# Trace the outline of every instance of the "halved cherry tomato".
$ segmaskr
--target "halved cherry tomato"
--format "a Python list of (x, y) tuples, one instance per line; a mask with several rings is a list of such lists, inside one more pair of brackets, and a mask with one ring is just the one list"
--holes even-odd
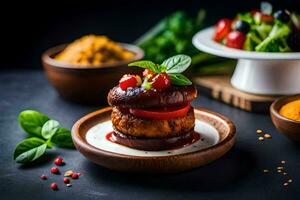
[(224, 19), (226, 18), (219, 20), (217, 24), (216, 23), (216, 27), (215, 30), (216, 28), (213, 38), (214, 40), (219, 42), (227, 36), (227, 35), (231, 30), (231, 28), (232, 20), (228, 19)]
[(150, 119), (159, 120), (167, 120), (185, 116), (188, 112), (190, 109), (190, 104), (188, 104), (181, 107), (177, 107), (161, 109), (147, 109), (149, 110), (143, 109), (129, 109), (130, 113), (138, 117)]
[(123, 90), (125, 90), (130, 87), (135, 87), (141, 85), (141, 78), (137, 75), (125, 75), (120, 79), (119, 84), (120, 88)]
[(163, 73), (157, 74), (152, 80), (152, 87), (155, 89), (160, 91), (165, 89), (171, 85), (171, 82), (169, 77), (166, 72), (165, 74), (163, 71)]
[(226, 46), (233, 48), (242, 49), (243, 49), (244, 43), (246, 38), (245, 34), (239, 31), (233, 31), (229, 33), (226, 38), (225, 41)]

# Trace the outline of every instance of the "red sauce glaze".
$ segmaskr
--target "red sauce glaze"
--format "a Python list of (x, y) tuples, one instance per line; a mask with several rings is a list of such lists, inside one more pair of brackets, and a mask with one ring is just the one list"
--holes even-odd
[(113, 131), (112, 131), (106, 134), (106, 140), (111, 142), (116, 143), (113, 139), (112, 137)]
[(162, 150), (173, 150), (182, 148), (191, 145), (196, 142), (201, 138), (200, 134), (196, 132), (191, 133), (188, 137), (183, 139), (179, 137), (175, 138), (161, 139), (142, 139), (134, 137), (133, 138), (127, 137), (123, 135), (121, 137), (116, 133), (113, 131), (106, 134), (106, 139), (107, 141), (119, 144), (130, 147), (136, 149), (153, 151)]

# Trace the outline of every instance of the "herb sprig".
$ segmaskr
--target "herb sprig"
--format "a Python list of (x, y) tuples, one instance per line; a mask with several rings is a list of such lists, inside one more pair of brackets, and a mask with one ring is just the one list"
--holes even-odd
[(61, 127), (59, 123), (55, 120), (51, 119), (44, 114), (37, 111), (31, 110), (24, 110), (19, 115), (19, 124), (27, 134), (28, 133), (29, 137), (18, 143), (15, 149), (14, 154), (14, 159), (18, 163), (23, 163), (21, 164), (29, 163), (36, 160), (45, 154), (47, 148), (50, 149), (55, 145), (68, 148), (74, 148), (70, 130)]
[(164, 72), (168, 74), (170, 78), (172, 84), (180, 86), (189, 85), (193, 84), (192, 83), (187, 77), (180, 73), (184, 72), (190, 65), (191, 63), (191, 58), (188, 56), (183, 54), (179, 54), (169, 58), (162, 62), (162, 64), (156, 64), (151, 61), (145, 60), (143, 60), (131, 63), (127, 66), (135, 66), (148, 69), (155, 73), (159, 74)]

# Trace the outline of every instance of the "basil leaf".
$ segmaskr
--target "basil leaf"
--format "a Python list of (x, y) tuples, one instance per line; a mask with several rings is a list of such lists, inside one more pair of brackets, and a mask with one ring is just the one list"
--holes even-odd
[(70, 130), (69, 130), (65, 128), (59, 128), (56, 133), (52, 136), (51, 141), (52, 142), (62, 147), (74, 148), (74, 145), (72, 139)]
[(159, 73), (160, 71), (157, 65), (151, 61), (143, 60), (139, 61), (138, 61), (128, 64), (128, 66), (135, 66), (147, 69), (149, 69), (155, 73)]
[(186, 55), (181, 54), (179, 55), (178, 55), (171, 57), (166, 60), (160, 65), (165, 66), (167, 67), (166, 73), (167, 71), (168, 75), (170, 73), (181, 73), (187, 69), (191, 63), (191, 59), (190, 57)]
[(47, 145), (44, 140), (41, 139), (36, 137), (32, 137), (24, 140), (17, 145), (14, 152), (14, 159), (19, 163), (27, 163), (35, 160), (42, 156), (44, 154), (47, 147)]
[(41, 136), (42, 134), (43, 138), (48, 139), (52, 137), (56, 132), (59, 128), (59, 122), (55, 120), (48, 120), (43, 126), (41, 132)]
[(192, 83), (187, 77), (181, 74), (168, 74), (171, 80), (171, 82), (172, 84), (181, 86), (186, 85), (191, 85)]
[(24, 110), (26, 111), (22, 111), (19, 115), (19, 124), (20, 124), (24, 131), (33, 136), (42, 137), (41, 132), (42, 127), (46, 121), (47, 122), (49, 119), (49, 117), (39, 112), (32, 110)]

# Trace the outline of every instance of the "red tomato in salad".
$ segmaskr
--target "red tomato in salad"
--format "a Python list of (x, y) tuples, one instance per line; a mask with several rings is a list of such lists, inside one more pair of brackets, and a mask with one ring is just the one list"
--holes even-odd
[(167, 120), (185, 116), (190, 109), (190, 104), (185, 105), (180, 107), (167, 108), (163, 109), (164, 108), (156, 109), (148, 109), (150, 110), (142, 109), (129, 109), (130, 113), (138, 117), (150, 119), (161, 120)]
[(154, 78), (153, 76), (152, 83), (152, 87), (155, 89), (160, 91), (165, 89), (171, 85), (171, 82), (169, 76), (168, 77), (167, 73), (159, 73), (161, 74), (157, 74)]
[(261, 16), (261, 20), (262, 22), (271, 23), (274, 21), (274, 17), (272, 15), (262, 14)]
[(224, 19), (219, 20), (217, 24), (216, 23), (215, 32), (213, 38), (215, 41), (219, 42), (227, 36), (227, 35), (231, 30), (232, 20), (224, 18)]
[(141, 84), (141, 78), (139, 76), (133, 75), (125, 75), (120, 79), (119, 84), (120, 88), (123, 90), (125, 90), (130, 87), (135, 87)]
[(256, 12), (252, 15), (256, 18), (259, 18), (262, 22), (269, 23), (273, 23), (274, 19), (275, 18), (271, 15), (265, 14), (258, 11)]
[(245, 34), (239, 31), (233, 31), (231, 32), (226, 36), (225, 41), (226, 46), (233, 48), (242, 49), (243, 49), (244, 43), (246, 38)]

